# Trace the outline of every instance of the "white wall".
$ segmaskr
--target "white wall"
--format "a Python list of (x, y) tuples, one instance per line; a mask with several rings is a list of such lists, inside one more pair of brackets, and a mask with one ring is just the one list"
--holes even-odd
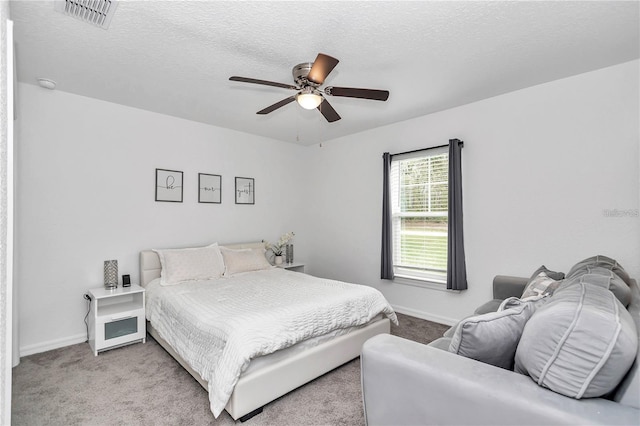
[[(18, 241), (19, 317), (21, 351), (23, 355), (83, 341), (86, 304), (81, 295), (89, 288), (102, 285), (102, 261), (118, 258), (120, 270), (138, 280), (138, 251), (146, 248), (275, 238), (290, 229), (296, 232), (296, 258), (306, 260), (311, 274), (375, 286), (402, 312), (449, 323), (469, 314), (475, 307), (491, 297), (491, 280), (495, 274), (528, 275), (541, 264), (565, 272), (581, 258), (600, 253), (616, 258), (634, 277), (640, 277), (640, 226), (638, 217), (604, 217), (604, 209), (639, 209), (639, 61), (635, 61), (523, 90), (307, 148), (20, 83), (18, 97)], [(386, 151), (393, 153), (446, 143), (451, 137), (464, 140), (463, 160), (466, 246), (469, 290), (458, 294), (380, 281), (381, 155)], [(154, 171), (156, 167), (185, 171), (184, 204), (154, 202)], [(197, 204), (197, 172), (223, 175), (223, 205)], [(256, 177), (256, 206), (236, 206), (232, 197), (234, 175)]]
[[(18, 262), (20, 343), (22, 355), (83, 341), (86, 335), (83, 319), (88, 306), (82, 296), (86, 289), (103, 285), (103, 260), (119, 260), (119, 275), (130, 274), (133, 282), (138, 280), (138, 252), (142, 249), (204, 244), (212, 242), (236, 242), (277, 239), (285, 231), (298, 231), (296, 254), (304, 256), (305, 245), (298, 214), (302, 200), (293, 196), (304, 183), (298, 146), (66, 93), (20, 83), (18, 121), (20, 136), (18, 150), (18, 234), (20, 253)], [(154, 201), (155, 167), (184, 171), (184, 203), (165, 203)], [(222, 175), (223, 204), (198, 204), (197, 199), (197, 176), (198, 172)], [(234, 176), (254, 177), (256, 187), (256, 205), (234, 205)]]
[[(616, 258), (634, 277), (640, 277), (640, 221), (638, 217), (605, 217), (603, 209), (637, 210), (639, 206), (639, 113), (638, 88), (639, 62), (635, 61), (534, 87), (332, 141), (305, 151), (313, 183), (307, 232), (313, 266), (308, 270), (314, 274), (370, 285), (382, 290), (392, 304), (402, 312), (450, 323), (471, 313), (476, 306), (491, 298), (491, 281), (496, 273), (529, 276), (539, 265), (566, 272), (576, 262), (591, 255), (603, 254)], [(382, 152), (394, 153), (444, 144), (451, 138), (463, 139), (463, 177), (465, 241), (469, 290), (458, 294), (391, 283), (379, 279), (382, 169)]]

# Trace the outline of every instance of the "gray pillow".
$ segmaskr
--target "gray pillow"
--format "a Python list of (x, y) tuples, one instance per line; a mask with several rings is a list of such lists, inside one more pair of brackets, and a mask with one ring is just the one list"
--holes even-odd
[(568, 285), (562, 285), (544, 306), (540, 307), (526, 324), (515, 355), (515, 371), (530, 376), (538, 384), (559, 393), (576, 399), (602, 396), (615, 389), (634, 361), (638, 347), (638, 339), (635, 322), (611, 291), (599, 286), (576, 281)]
[(606, 256), (598, 255), (583, 260), (574, 265), (565, 277), (569, 278), (577, 274), (579, 271), (584, 270), (589, 266), (596, 267), (602, 267), (611, 271), (619, 276), (627, 285), (631, 286), (631, 278), (622, 266), (615, 260)]
[(553, 271), (548, 269), (545, 265), (541, 265), (531, 276), (529, 281), (533, 280), (536, 277), (542, 272), (543, 272), (549, 277), (557, 281), (561, 280), (565, 278), (565, 274), (562, 272)]
[(456, 327), (449, 348), (450, 352), (470, 358), (499, 367), (512, 370), (513, 368), (516, 349), (526, 322), (531, 316), (538, 306), (547, 300), (534, 300), (523, 302), (516, 298), (510, 298), (505, 300), (497, 312), (492, 312), (463, 319)]
[(622, 278), (610, 270), (599, 266), (587, 266), (586, 268), (576, 272), (566, 281), (578, 281), (596, 285), (610, 290), (623, 305), (623, 306), (627, 307), (631, 300), (631, 288), (624, 282)]
[(541, 296), (552, 295), (554, 291), (558, 288), (561, 282), (549, 277), (545, 272), (540, 272), (538, 276), (532, 278), (529, 282), (525, 288), (521, 297), (523, 299), (531, 297), (536, 297)]
[(451, 338), (455, 333), (456, 327), (457, 329), (457, 323), (456, 325), (452, 326), (444, 332), (442, 337)]
[(479, 315), (491, 312), (496, 312), (503, 301), (505, 299), (493, 299), (480, 306), (474, 311), (474, 315)]

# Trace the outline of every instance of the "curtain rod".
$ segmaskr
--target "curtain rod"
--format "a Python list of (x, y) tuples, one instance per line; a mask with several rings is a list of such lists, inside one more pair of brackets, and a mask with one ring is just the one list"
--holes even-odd
[[(442, 145), (426, 148), (408, 151), (394, 154), (390, 154), (391, 157), (399, 155), (410, 154), (418, 152), (441, 148), (450, 146), (448, 145), (450, 144), (446, 144)], [(458, 144), (462, 147), (464, 147), (464, 142), (457, 139), (453, 139), (453, 141), (458, 141)]]

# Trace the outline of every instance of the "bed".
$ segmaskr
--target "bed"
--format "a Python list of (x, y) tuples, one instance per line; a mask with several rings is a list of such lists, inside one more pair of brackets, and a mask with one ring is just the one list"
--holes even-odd
[[(299, 273), (276, 268), (261, 271), (242, 273), (218, 280), (191, 282), (186, 285), (163, 287), (159, 284), (163, 264), (157, 251), (149, 250), (140, 252), (140, 277), (142, 286), (147, 288), (147, 329), (150, 335), (197, 380), (209, 392), (212, 411), (217, 418), (222, 407), (235, 419), (246, 420), (262, 411), (264, 405), (335, 368), (359, 356), (364, 342), (375, 335), (390, 332), (390, 321), (396, 321), (395, 313), (381, 295), (383, 302), (367, 303), (380, 312), (369, 312), (367, 317), (355, 315), (361, 323), (354, 322), (353, 318), (345, 320), (342, 326), (325, 333), (324, 326), (313, 326), (314, 333), (324, 333), (320, 335), (309, 334), (309, 338), (297, 343), (289, 342), (289, 338), (282, 337), (282, 343), (274, 337), (273, 342), (279, 349), (271, 353), (255, 356), (240, 369), (228, 400), (219, 398), (205, 377), (220, 377), (212, 375), (215, 368), (208, 369), (201, 355), (190, 353), (191, 349), (184, 349), (191, 343), (181, 344), (179, 338), (173, 335), (175, 330), (183, 329), (183, 333), (190, 333), (189, 338), (206, 346), (209, 342), (209, 333), (214, 335), (217, 325), (203, 325), (200, 320), (208, 315), (200, 314), (195, 319), (189, 309), (182, 309), (182, 313), (177, 313), (178, 307), (169, 308), (170, 303), (161, 297), (179, 300), (191, 297), (191, 302), (206, 302), (205, 292), (216, 291), (218, 295), (237, 289), (245, 289), (250, 292), (258, 288), (253, 282), (258, 279), (281, 280), (283, 287), (287, 283), (296, 282), (300, 289), (308, 289), (312, 280), (322, 281), (323, 285), (358, 287), (368, 292), (377, 291), (365, 286), (356, 286), (329, 280), (323, 280)], [(264, 249), (264, 243), (227, 244), (220, 249), (235, 252)], [(268, 346), (272, 343), (270, 335), (262, 344)], [(169, 318), (169, 310), (174, 315), (180, 315), (179, 319)], [(300, 313), (301, 303), (291, 307)], [(228, 261), (227, 270), (233, 265)], [(227, 380), (218, 380), (223, 384)]]

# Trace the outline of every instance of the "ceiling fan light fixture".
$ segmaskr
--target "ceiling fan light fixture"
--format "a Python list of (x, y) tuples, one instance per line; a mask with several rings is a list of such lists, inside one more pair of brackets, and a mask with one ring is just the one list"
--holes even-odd
[(309, 90), (304, 90), (296, 95), (296, 100), (301, 107), (305, 109), (310, 110), (317, 108), (321, 103), (323, 99), (321, 95), (317, 91)]
[(329, 86), (324, 89), (324, 94), (320, 89), (328, 75), (338, 63), (338, 60), (320, 52), (313, 63), (302, 63), (295, 66), (292, 71), (293, 78), (296, 86), (259, 79), (236, 76), (229, 77), (229, 81), (235, 81), (283, 88), (298, 91), (298, 93), (281, 100), (257, 112), (258, 115), (266, 115), (295, 101), (303, 108), (308, 110), (317, 109), (329, 123), (341, 120), (340, 116), (323, 95), (384, 101), (388, 99), (390, 93), (386, 90)]

